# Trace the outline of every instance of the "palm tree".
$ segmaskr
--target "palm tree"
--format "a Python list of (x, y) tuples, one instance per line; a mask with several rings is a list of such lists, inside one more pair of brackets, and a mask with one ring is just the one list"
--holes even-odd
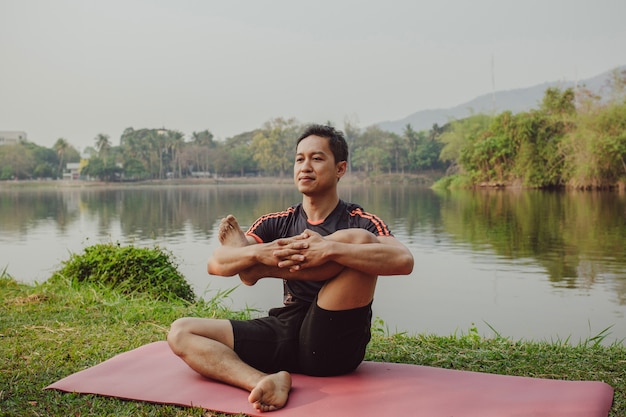
[(203, 131), (199, 132), (193, 132), (191, 136), (194, 144), (202, 146), (206, 146), (213, 149), (216, 145), (213, 134), (207, 129)]
[(103, 134), (101, 133), (96, 136), (95, 140), (96, 148), (98, 151), (99, 156), (104, 159), (108, 153), (111, 148), (111, 144), (109, 135)]
[(171, 157), (170, 161), (170, 167), (173, 173), (176, 173), (177, 177), (181, 177), (182, 173), (181, 167), (179, 163), (178, 153), (184, 146), (184, 135), (182, 132), (170, 130), (168, 131), (166, 143), (167, 143), (167, 148), (169, 152)]
[(57, 155), (59, 160), (59, 164), (57, 172), (57, 177), (62, 178), (62, 174), (64, 158), (65, 154), (70, 146), (68, 142), (63, 138), (58, 138), (53, 147)]

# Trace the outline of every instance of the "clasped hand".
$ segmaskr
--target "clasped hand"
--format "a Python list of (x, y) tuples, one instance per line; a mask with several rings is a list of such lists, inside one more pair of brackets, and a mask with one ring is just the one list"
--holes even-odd
[(317, 266), (322, 264), (326, 261), (323, 256), (322, 246), (325, 242), (324, 238), (319, 234), (308, 229), (300, 234), (289, 238), (278, 239), (276, 243), (281, 249), (274, 250), (272, 254), (278, 261), (277, 266), (281, 268), (289, 268), (290, 272), (294, 272), (309, 267)]

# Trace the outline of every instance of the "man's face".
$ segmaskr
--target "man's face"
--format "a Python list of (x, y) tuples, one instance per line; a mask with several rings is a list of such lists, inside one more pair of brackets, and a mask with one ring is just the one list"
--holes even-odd
[(327, 139), (319, 136), (311, 135), (300, 141), (297, 147), (294, 168), (294, 181), (299, 191), (306, 195), (319, 194), (335, 188), (339, 179), (345, 173), (346, 165), (346, 161), (336, 163)]

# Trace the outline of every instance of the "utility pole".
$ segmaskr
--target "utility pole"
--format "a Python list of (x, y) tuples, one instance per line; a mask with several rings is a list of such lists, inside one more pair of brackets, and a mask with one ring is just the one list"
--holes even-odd
[(492, 92), (492, 115), (496, 115), (496, 110), (495, 89), (495, 64), (494, 55), (492, 52), (491, 61), (491, 72)]

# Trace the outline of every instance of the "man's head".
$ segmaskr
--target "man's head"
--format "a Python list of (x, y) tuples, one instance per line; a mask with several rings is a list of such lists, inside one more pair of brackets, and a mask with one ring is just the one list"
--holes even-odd
[(333, 154), (336, 163), (348, 160), (348, 146), (346, 141), (342, 132), (337, 130), (330, 126), (324, 125), (314, 124), (308, 126), (305, 130), (299, 137), (296, 144), (296, 148), (301, 141), (309, 136), (313, 135), (325, 138), (328, 140), (330, 150)]
[(336, 189), (337, 183), (346, 172), (348, 152), (347, 145), (342, 133), (329, 126), (317, 125), (310, 125), (297, 140), (294, 167), (294, 180), (300, 192), (310, 196), (317, 194), (322, 195)]

